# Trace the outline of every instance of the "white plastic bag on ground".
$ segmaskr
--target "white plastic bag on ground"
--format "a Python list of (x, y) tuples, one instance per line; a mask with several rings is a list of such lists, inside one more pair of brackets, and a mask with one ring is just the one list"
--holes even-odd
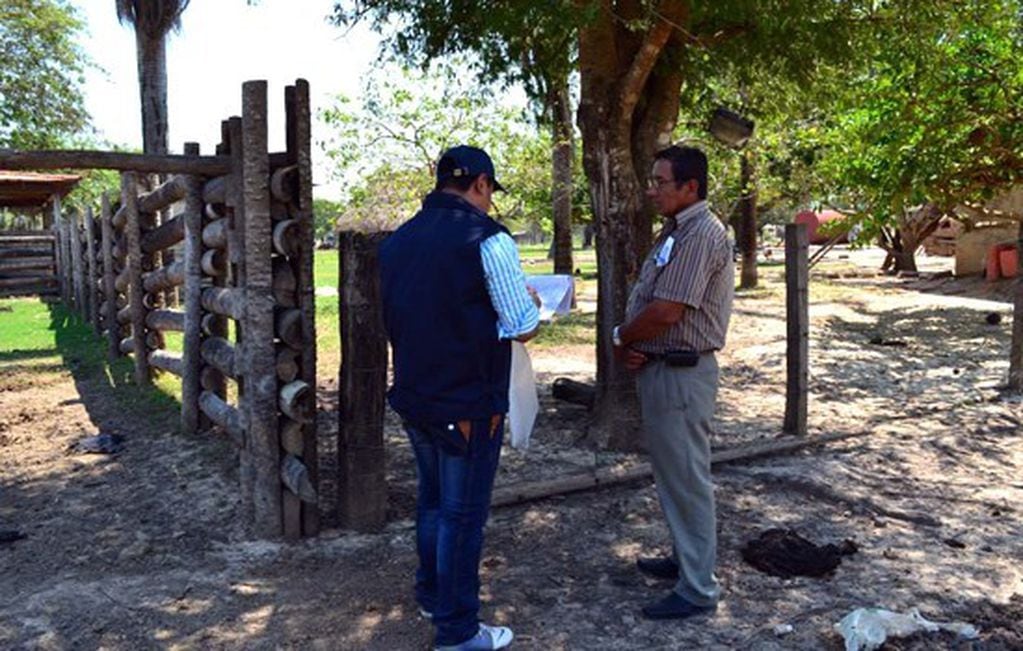
[(933, 622), (923, 617), (915, 607), (907, 615), (877, 608), (859, 608), (849, 613), (834, 627), (844, 638), (846, 651), (872, 651), (878, 648), (890, 637), (904, 637), (920, 632), (935, 632), (941, 630), (951, 631), (966, 639), (975, 639), (978, 635), (977, 629), (972, 625), (961, 622)]
[(528, 351), (522, 342), (511, 341), (512, 351), (509, 391), (509, 411), (508, 416), (510, 435), (510, 445), (517, 449), (527, 449), (535, 420), (539, 410), (539, 404), (534, 375)]

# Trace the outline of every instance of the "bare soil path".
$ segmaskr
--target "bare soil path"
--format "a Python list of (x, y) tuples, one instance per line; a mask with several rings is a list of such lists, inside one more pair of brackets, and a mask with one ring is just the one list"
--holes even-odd
[[(946, 634), (914, 637), (887, 646), (898, 649), (1023, 649), (1023, 404), (997, 390), (1007, 373), (1010, 304), (958, 295), (948, 282), (883, 278), (865, 272), (829, 279), (821, 272), (812, 279), (811, 433), (867, 431), (869, 435), (787, 456), (719, 468), (716, 475), (719, 510), (719, 573), (725, 596), (716, 617), (685, 623), (644, 622), (637, 609), (669, 588), (634, 571), (635, 556), (664, 549), (668, 535), (649, 481), (496, 510), (488, 527), (483, 570), (484, 618), (514, 626), (517, 649), (842, 649), (832, 625), (854, 607), (919, 608), (932, 619), (967, 621), (981, 628), (981, 640), (967, 644)], [(361, 536), (329, 529), (320, 538), (290, 546), (249, 539), (237, 521), (236, 476), (230, 448), (221, 440), (176, 435), (173, 416), (135, 403), (122, 379), (66, 357), (58, 364), (33, 365), (31, 359), (0, 361), (0, 530), (19, 529), (27, 538), (0, 545), (0, 648), (79, 649), (428, 649), (431, 633), (411, 599), (413, 481), (409, 450), (395, 421), (388, 426), (392, 521), (384, 533)], [(778, 437), (784, 408), (784, 313), (778, 267), (765, 267), (766, 288), (739, 296), (728, 348), (723, 355), (717, 446)], [(570, 344), (534, 351), (544, 410), (529, 454), (506, 449), (498, 482), (540, 479), (641, 458), (597, 451), (581, 444), (585, 410), (551, 401), (548, 384), (557, 376), (592, 379), (592, 348)], [(746, 565), (738, 552), (745, 543), (770, 527), (791, 527), (818, 543), (854, 540), (860, 548), (828, 579), (777, 579)], [(99, 431), (125, 435), (125, 450), (114, 456), (69, 454), (70, 442)], [(335, 399), (326, 380), (320, 398), (328, 409)], [(329, 440), (333, 415), (321, 415), (324, 438)], [(795, 630), (778, 637), (772, 627), (786, 622)], [(984, 320), (991, 311), (1006, 317), (995, 327)]]

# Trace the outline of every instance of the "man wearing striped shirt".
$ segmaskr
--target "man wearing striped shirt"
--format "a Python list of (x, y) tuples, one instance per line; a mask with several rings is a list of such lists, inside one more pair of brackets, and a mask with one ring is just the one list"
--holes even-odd
[(392, 348), (394, 383), (387, 396), (392, 407), (402, 418), (416, 457), (418, 480), (417, 511), (417, 549), (419, 564), (415, 579), (415, 596), (422, 614), (433, 619), (436, 649), (470, 651), (505, 648), (512, 640), (512, 631), (508, 627), (490, 626), (479, 622), (479, 564), (491, 493), (502, 444), (504, 415), (508, 410), (511, 340), (526, 341), (536, 334), (539, 322), (538, 299), (527, 290), (516, 247), (506, 229), (488, 216), (494, 191), (503, 189), (495, 177), (493, 162), (482, 149), (461, 145), (445, 152), (437, 164), (437, 187), (424, 199), (422, 209), (383, 242), (380, 249), (381, 289), (385, 325)]
[(724, 346), (734, 292), (734, 267), (724, 225), (706, 206), (707, 160), (699, 149), (674, 146), (656, 153), (648, 194), (660, 214), (668, 219), (642, 268), (629, 297), (625, 323), (615, 328), (612, 336), (616, 354), (626, 367), (636, 372), (643, 423), (661, 505), (673, 539), (672, 557), (637, 559), (640, 571), (677, 582), (668, 596), (643, 608), (643, 614), (650, 619), (680, 619), (715, 610), (720, 591), (714, 572), (716, 557), (716, 525), (709, 443), (718, 382), (718, 366), (714, 354)]

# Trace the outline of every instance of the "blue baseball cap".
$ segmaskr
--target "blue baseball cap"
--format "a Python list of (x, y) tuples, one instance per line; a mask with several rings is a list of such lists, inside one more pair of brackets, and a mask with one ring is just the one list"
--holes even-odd
[(473, 178), (481, 174), (486, 174), (493, 183), (496, 191), (507, 191), (496, 179), (493, 162), (488, 154), (482, 149), (466, 145), (460, 145), (447, 150), (442, 155), (437, 165), (437, 182), (443, 182), (453, 178), (468, 177)]

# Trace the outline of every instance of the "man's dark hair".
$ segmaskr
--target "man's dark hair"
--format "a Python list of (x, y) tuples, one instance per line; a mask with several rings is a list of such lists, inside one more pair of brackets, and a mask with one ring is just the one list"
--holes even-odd
[(472, 186), (479, 175), (473, 176), (453, 176), (452, 172), (456, 166), (455, 159), (445, 156), (438, 161), (437, 168), (437, 175), (439, 178), (435, 186), (434, 191), (441, 191), (447, 189), (453, 189), (463, 193), (467, 192)]
[(698, 199), (706, 199), (707, 193), (707, 177), (708, 173), (707, 158), (701, 150), (693, 147), (682, 147), (674, 145), (655, 153), (655, 160), (665, 160), (671, 164), (672, 175), (676, 186), (686, 181), (695, 179), (698, 183)]

